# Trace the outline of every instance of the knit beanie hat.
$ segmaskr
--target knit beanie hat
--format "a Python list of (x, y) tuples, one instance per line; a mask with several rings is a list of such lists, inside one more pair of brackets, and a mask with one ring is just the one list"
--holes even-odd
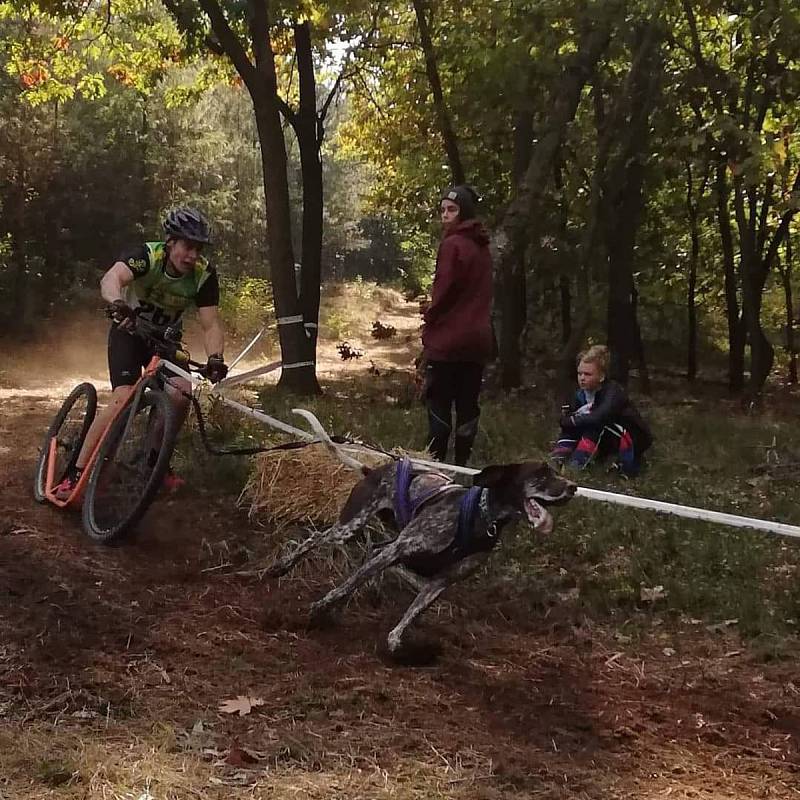
[(476, 214), (475, 207), (480, 198), (476, 192), (468, 185), (459, 185), (450, 187), (443, 193), (441, 200), (449, 200), (459, 206), (459, 219), (462, 221), (474, 218)]

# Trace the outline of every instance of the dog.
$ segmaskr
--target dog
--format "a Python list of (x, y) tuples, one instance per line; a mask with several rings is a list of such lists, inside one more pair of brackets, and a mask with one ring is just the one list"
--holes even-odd
[(389, 633), (387, 641), (389, 653), (394, 656), (401, 650), (405, 631), (450, 585), (476, 572), (488, 559), (507, 523), (517, 519), (525, 519), (537, 533), (550, 534), (554, 521), (546, 507), (567, 503), (576, 492), (576, 484), (556, 474), (548, 464), (529, 462), (488, 466), (474, 476), (472, 489), (456, 484), (442, 473), (414, 466), (406, 459), (394, 461), (371, 470), (346, 454), (333, 442), (312, 413), (297, 409), (309, 422), (321, 440), (347, 465), (360, 470), (363, 477), (350, 493), (337, 524), (306, 539), (291, 553), (276, 561), (266, 573), (272, 576), (284, 575), (302, 558), (321, 544), (341, 544), (353, 538), (376, 516), (397, 530), (397, 536), (368, 559), (339, 586), (311, 606), (312, 621), (319, 622), (337, 605), (345, 601), (364, 583), (390, 568), (404, 567), (417, 577), (418, 594), (400, 621)]

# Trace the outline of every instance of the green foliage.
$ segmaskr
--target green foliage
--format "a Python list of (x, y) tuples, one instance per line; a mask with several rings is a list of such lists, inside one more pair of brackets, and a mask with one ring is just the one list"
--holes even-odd
[(25, 101), (35, 106), (56, 100), (64, 101), (79, 97), (95, 101), (105, 95), (114, 80), (144, 95), (148, 94), (179, 56), (179, 36), (161, 4), (150, 0), (127, 0), (116, 5), (114, 16), (102, 5), (90, 4), (84, 9), (72, 9), (66, 6), (31, 3), (21, 9), (16, 3), (0, 2), (0, 21), (11, 35), (3, 37), (4, 68), (7, 74), (20, 83)]
[(251, 337), (267, 322), (274, 316), (274, 309), (271, 286), (265, 278), (259, 278), (243, 275), (233, 277), (222, 274), (220, 278), (220, 311), (224, 321), (226, 332), (233, 336)]
[(353, 320), (344, 310), (338, 309), (322, 309), (320, 315), (321, 334), (327, 338), (340, 341), (345, 339), (350, 336), (353, 325)]
[(411, 295), (417, 295), (425, 293), (429, 290), (433, 277), (435, 262), (435, 253), (430, 235), (426, 232), (418, 230), (412, 230), (400, 244), (405, 260), (404, 266), (399, 268), (403, 289)]

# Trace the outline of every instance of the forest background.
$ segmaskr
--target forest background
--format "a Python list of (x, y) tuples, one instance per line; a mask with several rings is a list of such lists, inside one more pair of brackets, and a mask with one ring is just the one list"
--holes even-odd
[[(0, 330), (4, 336), (28, 334), (45, 320), (95, 298), (97, 277), (130, 242), (156, 238), (163, 210), (178, 203), (198, 204), (214, 222), (229, 323), (253, 331), (274, 301), (278, 314), (301, 313), (307, 323), (319, 321), (319, 282), (355, 278), (398, 283), (412, 296), (430, 285), (436, 244), (438, 197), (446, 184), (466, 180), (482, 193), (481, 213), (494, 235), (501, 384), (516, 387), (544, 361), (571, 369), (575, 352), (589, 340), (609, 342), (615, 354), (615, 374), (625, 381), (632, 369), (647, 390), (651, 370), (677, 370), (691, 382), (701, 373), (724, 378), (731, 390), (757, 397), (770, 377), (796, 382), (794, 260), (800, 163), (796, 130), (800, 89), (800, 4), (786, 0), (739, 2), (664, 0), (653, 2), (445, 1), (304, 3), (72, 0), (46, 3), (0, 2), (0, 125)], [(314, 344), (287, 335), (281, 342), (284, 358), (307, 355)], [(316, 391), (313, 369), (297, 370), (289, 389)]]
[[(574, 382), (574, 355), (589, 342), (607, 342), (657, 437), (641, 480), (624, 483), (601, 468), (580, 474), (580, 485), (799, 525), (795, 261), (799, 178), (800, 0), (340, 0), (0, 0), (0, 459), (3, 562), (0, 625), (0, 794), (21, 798), (286, 796), (442, 798), (796, 796), (800, 711), (796, 673), (800, 618), (800, 556), (793, 540), (581, 499), (556, 512), (557, 528), (549, 538), (510, 534), (479, 578), (454, 588), (421, 629), (443, 647), (438, 664), (422, 670), (388, 667), (377, 651), (387, 625), (409, 605), (403, 589), (388, 583), (350, 604), (340, 628), (307, 631), (307, 607), (341, 577), (328, 553), (285, 582), (265, 580), (262, 569), (297, 531), (263, 527), (232, 506), (253, 471), (251, 462), (208, 457), (188, 424), (175, 463), (189, 484), (184, 496), (161, 498), (137, 541), (124, 548), (89, 548), (75, 519), (29, 498), (36, 449), (58, 404), (76, 382), (106, 379), (99, 278), (121, 249), (158, 236), (164, 210), (181, 203), (198, 205), (213, 220), (230, 353), (275, 316), (300, 316), (305, 323), (269, 332), (285, 360), (317, 363), (287, 372), (281, 382), (303, 398), (265, 386), (247, 399), (283, 420), (301, 403), (335, 433), (351, 433), (386, 449), (422, 447), (425, 410), (411, 398), (410, 364), (418, 343), (418, 309), (385, 284), (415, 300), (430, 288), (439, 233), (437, 205), (445, 185), (467, 180), (483, 195), (480, 212), (492, 234), (499, 361), (484, 391), (475, 465), (540, 458), (557, 432), (559, 383)], [(208, 414), (219, 442), (265, 437), (236, 415)], [(355, 316), (367, 357), (344, 364), (335, 350)], [(264, 703), (241, 718), (220, 711), (220, 702), (241, 693)], [(380, 344), (368, 338), (375, 316), (397, 326), (398, 336)], [(287, 494), (305, 500), (297, 469)]]

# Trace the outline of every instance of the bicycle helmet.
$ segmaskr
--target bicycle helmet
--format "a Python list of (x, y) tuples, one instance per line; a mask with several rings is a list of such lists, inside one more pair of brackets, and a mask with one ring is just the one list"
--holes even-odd
[(194, 208), (186, 207), (179, 207), (168, 212), (163, 222), (163, 228), (167, 237), (174, 237), (189, 240), (194, 242), (207, 244), (211, 243), (211, 235), (210, 226), (202, 213)]

